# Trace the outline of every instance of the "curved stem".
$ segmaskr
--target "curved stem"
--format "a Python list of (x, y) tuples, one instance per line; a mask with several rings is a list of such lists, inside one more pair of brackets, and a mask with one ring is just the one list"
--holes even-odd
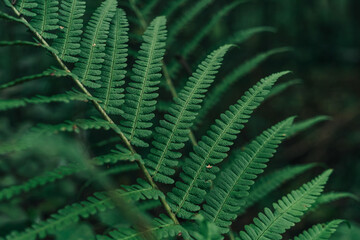
[[(130, 142), (123, 133), (116, 125), (112, 119), (95, 99), (90, 100), (105, 120), (106, 120), (111, 124), (112, 128), (120, 137), (125, 144), (134, 155), (136, 152)], [(41, 44), (42, 44), (46, 47), (50, 47), (46, 41), (31, 25), (21, 14), (13, 5), (10, 6), (13, 11), (21, 20), (24, 25), (37, 37)], [(137, 163), (144, 174), (147, 180), (154, 189), (159, 189), (149, 173), (145, 166), (141, 161), (137, 160)], [(160, 200), (162, 204), (169, 216), (175, 224), (180, 224), (174, 213), (172, 212), (170, 207), (165, 198), (161, 197)], [(71, 74), (71, 77), (75, 83), (87, 96), (92, 97), (92, 95), (87, 89), (80, 81), (76, 75)], [(48, 49), (48, 50), (58, 63), (66, 72), (71, 73), (71, 71), (69, 69), (56, 53)]]

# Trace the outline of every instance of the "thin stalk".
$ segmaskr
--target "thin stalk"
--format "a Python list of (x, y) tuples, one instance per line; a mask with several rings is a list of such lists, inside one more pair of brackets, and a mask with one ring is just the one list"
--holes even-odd
[[(97, 109), (104, 119), (108, 121), (112, 127), (112, 128), (120, 137), (125, 144), (133, 154), (137, 154), (130, 142), (106, 112), (96, 100), (92, 99), (91, 101), (95, 107)], [(10, 7), (16, 15), (16, 16), (20, 18), (24, 25), (29, 28), (29, 29), (38, 39), (45, 47), (50, 47), (46, 41), (30, 24), (21, 14), (15, 7), (11, 5)], [(147, 180), (154, 189), (159, 189), (155, 182), (153, 180), (151, 176), (145, 166), (141, 161), (137, 160), (136, 161), (139, 167), (143, 172)], [(175, 224), (180, 224), (174, 213), (172, 212), (170, 207), (165, 198), (161, 197), (160, 200), (162, 204), (169, 216)], [(71, 77), (76, 84), (87, 96), (92, 97), (91, 93), (87, 89), (80, 81), (76, 75), (71, 74)], [(55, 59), (59, 64), (66, 72), (71, 73), (71, 71), (69, 69), (56, 53), (52, 51), (49, 51)]]

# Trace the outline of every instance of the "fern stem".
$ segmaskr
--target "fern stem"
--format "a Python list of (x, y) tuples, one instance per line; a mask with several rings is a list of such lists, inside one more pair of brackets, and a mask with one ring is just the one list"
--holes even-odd
[[(94, 98), (90, 100), (94, 105), (95, 107), (103, 117), (107, 121), (111, 124), (112, 128), (120, 137), (125, 144), (133, 154), (137, 154), (135, 150), (129, 141), (123, 133), (109, 116), (106, 112), (101, 106)], [(45, 47), (51, 47), (46, 41), (31, 25), (21, 14), (15, 7), (11, 5), (10, 7), (16, 15), (16, 16), (20, 18), (23, 23), (38, 39)], [(135, 160), (144, 174), (147, 180), (154, 189), (159, 189), (146, 168), (144, 164), (140, 160)], [(169, 216), (175, 224), (179, 224), (179, 222), (175, 215), (172, 211), (169, 205), (164, 197), (159, 197), (162, 204)], [(88, 97), (93, 98), (92, 94), (88, 91), (86, 87), (81, 83), (77, 76), (71, 74), (71, 77), (79, 88), (85, 93)], [(69, 69), (56, 53), (52, 51), (49, 51), (55, 59), (59, 64), (66, 72), (71, 73)]]
[[(163, 59), (162, 62), (162, 68), (163, 74), (165, 78), (166, 82), (173, 97), (173, 98), (177, 98), (178, 97), (175, 86), (174, 85), (170, 75), (167, 67)], [(148, 25), (143, 15), (139, 9), (136, 5), (134, 0), (129, 0), (132, 8), (140, 22), (141, 26), (143, 29), (144, 30), (146, 29)], [(190, 128), (189, 137), (193, 145), (195, 146), (197, 145), (197, 141), (194, 134)]]
[(144, 17), (139, 9), (139, 7), (138, 9), (134, 0), (129, 0), (131, 7), (135, 13), (140, 22), (141, 25), (144, 30), (146, 29), (148, 24), (147, 23)]

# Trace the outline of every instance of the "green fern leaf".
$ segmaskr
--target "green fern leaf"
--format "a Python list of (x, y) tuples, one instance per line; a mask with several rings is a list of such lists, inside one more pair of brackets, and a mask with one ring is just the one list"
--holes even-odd
[(336, 201), (337, 201), (344, 198), (350, 198), (356, 201), (359, 201), (359, 198), (355, 195), (351, 193), (345, 192), (328, 192), (330, 193), (325, 193), (320, 196), (313, 205), (311, 209), (311, 211), (313, 211), (315, 210), (321, 205)]
[(285, 182), (296, 177), (300, 174), (316, 166), (315, 164), (305, 164), (303, 165), (298, 165), (286, 167), (282, 169), (278, 170), (259, 178), (255, 183), (251, 189), (250, 188), (249, 194), (246, 198), (246, 202), (243, 208), (241, 208), (239, 214), (243, 213), (249, 208), (255, 204), (266, 196), (271, 192), (272, 192), (282, 185)]
[(75, 57), (81, 52), (80, 47), (81, 34), (82, 34), (83, 21), (82, 17), (84, 16), (85, 10), (85, 1), (81, 0), (63, 0), (60, 7), (59, 14), (59, 23), (60, 33), (58, 34), (58, 38), (54, 41), (53, 46), (59, 53), (59, 58), (67, 62), (77, 62), (78, 58)]
[(342, 220), (334, 220), (330, 222), (325, 224), (318, 224), (305, 231), (298, 236), (293, 239), (295, 240), (328, 240), (336, 231), (339, 225), (345, 221)]
[(107, 121), (102, 119), (94, 118), (89, 119), (81, 119), (74, 121), (65, 121), (64, 123), (56, 124), (38, 124), (37, 126), (30, 129), (29, 132), (20, 137), (15, 139), (15, 144), (13, 140), (0, 145), (0, 154), (5, 154), (17, 151), (21, 151), (29, 148), (37, 143), (36, 139), (40, 138), (61, 132), (79, 132), (80, 129), (84, 130), (95, 129), (100, 130), (98, 129), (103, 129), (108, 130), (115, 127), (115, 125), (111, 124)]
[(212, 53), (200, 64), (196, 72), (190, 77), (182, 91), (179, 93), (179, 97), (175, 99), (175, 103), (171, 105), (168, 112), (165, 116), (165, 120), (160, 121), (160, 127), (156, 128), (156, 132), (154, 138), (153, 145), (147, 158), (146, 164), (153, 178), (157, 181), (169, 184), (173, 183), (173, 180), (169, 177), (176, 172), (172, 168), (176, 166), (179, 158), (181, 157), (181, 153), (175, 151), (184, 147), (185, 142), (189, 140), (188, 133), (200, 108), (200, 104), (203, 100), (208, 89), (214, 80), (216, 74), (221, 66), (223, 58), (226, 53), (232, 45), (226, 45)]
[(145, 6), (141, 9), (142, 13), (145, 17), (146, 18), (150, 17), (153, 12), (154, 8), (156, 8), (158, 6), (161, 1), (162, 0), (149, 0), (151, 1), (147, 1)]
[[(126, 89), (125, 100), (123, 107), (125, 121), (122, 121), (123, 131), (128, 135), (128, 139), (134, 143), (133, 138), (141, 138), (148, 137), (151, 133), (149, 129), (152, 125), (151, 120), (153, 119), (156, 102), (158, 86), (160, 82), (161, 74), (162, 61), (165, 51), (165, 44), (167, 32), (166, 29), (166, 21), (165, 17), (158, 17), (153, 20), (143, 36), (143, 43), (140, 48), (139, 54), (133, 69), (134, 74), (131, 78), (131, 81)], [(142, 146), (147, 146), (147, 144), (143, 142)]]
[(215, 186), (205, 198), (206, 202), (203, 206), (203, 210), (199, 212), (206, 217), (205, 218), (214, 223), (221, 228), (221, 233), (227, 233), (231, 224), (236, 218), (240, 210), (245, 203), (245, 196), (247, 196), (250, 188), (254, 183), (255, 178), (264, 171), (270, 158), (272, 158), (278, 146), (285, 138), (286, 134), (294, 119), (293, 116), (277, 124), (264, 132), (253, 141), (239, 154), (232, 156), (230, 165), (221, 172), (219, 177), (215, 183)]
[(176, 39), (177, 36), (184, 27), (193, 19), (199, 14), (201, 13), (203, 9), (207, 7), (209, 4), (213, 2), (213, 0), (201, 0), (196, 2), (195, 2), (194, 6), (187, 10), (186, 13), (176, 20), (176, 22), (169, 27), (168, 47), (169, 46), (171, 46)]
[(275, 85), (273, 89), (271, 91), (267, 97), (267, 99), (279, 94), (280, 93), (284, 91), (290, 87), (294, 85), (302, 83), (302, 80), (300, 79), (294, 79), (286, 82)]
[(81, 169), (78, 164), (67, 164), (69, 165), (59, 167), (54, 170), (46, 172), (23, 183), (19, 185), (12, 186), (4, 188), (0, 190), (0, 200), (4, 200), (5, 199), (9, 200), (15, 196), (19, 195), (24, 192), (28, 192), (39, 186), (42, 186), (60, 179), (78, 172), (82, 170)]
[[(23, 20), (20, 19), (7, 14), (8, 13), (5, 13), (1, 11), (0, 12), (0, 19), (3, 19), (11, 21), (20, 22), (18, 23), (23, 23)], [(10, 4), (11, 6), (11, 3), (7, 3), (7, 1), (5, 1), (5, 4)]]
[(61, 102), (68, 103), (71, 101), (83, 101), (85, 102), (91, 99), (96, 100), (96, 98), (90, 97), (87, 96), (87, 95), (77, 91), (67, 91), (66, 93), (62, 94), (58, 94), (50, 96), (44, 96), (38, 95), (32, 98), (16, 99), (0, 100), (0, 111), (4, 111), (7, 110), (26, 106), (29, 104), (37, 104), (44, 103)]
[(243, 97), (235, 104), (230, 106), (229, 110), (224, 113), (220, 117), (198, 144), (198, 146), (194, 146), (194, 151), (190, 153), (190, 157), (185, 160), (183, 171), (180, 175), (181, 181), (176, 182), (176, 187), (168, 195), (170, 204), (174, 212), (180, 217), (189, 218), (200, 209), (199, 205), (201, 204), (211, 181), (215, 179), (215, 174), (219, 171), (218, 167), (214, 166), (222, 161), (227, 157), (227, 153), (240, 131), (244, 126), (243, 124), (247, 122), (251, 114), (260, 104), (278, 78), (289, 72), (281, 72), (263, 79), (252, 88), (247, 91)]
[(113, 150), (108, 154), (96, 157), (91, 161), (96, 165), (114, 164), (120, 161), (128, 161), (132, 162), (136, 160), (141, 161), (142, 163), (142, 159), (139, 154), (135, 154), (126, 148), (120, 145), (116, 145), (116, 149)]
[(101, 87), (94, 91), (94, 96), (98, 97), (102, 101), (101, 105), (106, 112), (110, 114), (121, 114), (123, 113), (120, 108), (124, 101), (124, 90), (122, 87), (125, 83), (124, 79), (126, 74), (127, 48), (128, 36), (128, 22), (124, 11), (118, 8), (110, 28), (110, 32), (105, 51), (105, 61), (102, 70), (101, 83)]
[(33, 17), (31, 21), (31, 25), (35, 28), (42, 37), (48, 39), (53, 39), (57, 38), (57, 35), (53, 33), (49, 32), (58, 29), (58, 20), (59, 1), (57, 0), (38, 0), (37, 3), (37, 7), (33, 9), (33, 12), (37, 15)]
[(113, 240), (111, 239), (118, 240), (142, 240), (146, 234), (150, 233), (155, 236), (157, 240), (164, 239), (168, 239), (171, 237), (182, 236), (184, 240), (190, 238), (185, 228), (178, 224), (174, 224), (174, 222), (168, 217), (162, 214), (158, 217), (160, 218), (155, 218), (152, 222), (152, 226), (149, 228), (141, 232), (136, 231), (135, 229), (129, 228), (122, 228), (112, 231), (106, 236), (98, 236), (96, 240)]
[(32, 75), (19, 78), (4, 84), (0, 85), (0, 89), (3, 89), (15, 86), (26, 82), (41, 78), (48, 77), (61, 77), (70, 76), (68, 75), (70, 74), (63, 70), (52, 68), (45, 70), (43, 73), (37, 74)]
[[(212, 16), (211, 20), (206, 23), (189, 41), (185, 42), (184, 46), (178, 51), (181, 55), (182, 58), (187, 59), (191, 53), (195, 52), (196, 47), (198, 47), (200, 42), (204, 39), (219, 21), (232, 10), (241, 3), (243, 3), (243, 1), (236, 1), (227, 5), (217, 12), (215, 16)], [(170, 65), (169, 71), (172, 76), (173, 76), (177, 75), (181, 65), (177, 62)]]
[(281, 199), (276, 203), (272, 204), (275, 210), (274, 212), (267, 208), (254, 219), (252, 224), (245, 226), (245, 231), (240, 231), (240, 240), (265, 240), (267, 239), (278, 240), (282, 239), (281, 233), (282, 234), (300, 221), (300, 218), (314, 203), (323, 190), (324, 186), (333, 170), (328, 170), (313, 180), (305, 184), (298, 189), (293, 191)]
[(208, 221), (200, 214), (199, 214), (194, 217), (195, 222), (197, 223), (192, 226), (189, 227), (193, 227), (188, 230), (190, 235), (197, 240), (219, 240), (223, 239), (223, 237), (221, 233), (221, 229), (215, 224), (212, 222)]
[(31, 11), (29, 10), (34, 10), (38, 5), (37, 0), (18, 0), (15, 6), (18, 11), (23, 15), (26, 16), (33, 17), (37, 15), (35, 11)]
[(171, 19), (175, 11), (179, 9), (186, 4), (189, 0), (179, 0), (177, 1), (168, 1), (166, 7), (165, 6), (163, 13), (161, 14), (165, 16), (169, 19)]
[(321, 122), (332, 119), (328, 116), (318, 116), (311, 118), (295, 123), (292, 128), (289, 132), (289, 137), (291, 137), (305, 130), (310, 128), (316, 124), (320, 122)]
[(227, 38), (222, 41), (223, 44), (227, 44), (231, 43), (233, 44), (238, 43), (236, 44), (242, 43), (255, 35), (259, 33), (263, 33), (266, 32), (273, 33), (277, 31), (273, 27), (263, 26), (259, 26), (257, 27), (253, 27), (248, 29), (244, 29), (237, 31)]
[(275, 54), (283, 52), (289, 50), (286, 48), (277, 48), (279, 49), (274, 49), (260, 54), (242, 64), (230, 73), (218, 84), (209, 92), (209, 97), (205, 99), (204, 104), (202, 108), (199, 112), (198, 116), (196, 120), (196, 125), (203, 121), (207, 114), (220, 102), (222, 98), (227, 92), (231, 87), (236, 82), (257, 67), (261, 63), (271, 56)]
[[(271, 27), (261, 26), (259, 27), (255, 27), (243, 30), (238, 31), (224, 40), (214, 46), (218, 46), (214, 48), (218, 48), (220, 46), (227, 44), (240, 44), (244, 42), (255, 35), (259, 33), (268, 32), (272, 32), (276, 31)], [(169, 66), (169, 70), (170, 74), (173, 74), (173, 71), (177, 72), (177, 65), (173, 63)], [(197, 59), (201, 59), (200, 60), (204, 57), (200, 55), (201, 57)]]
[(102, 85), (98, 82), (101, 78), (101, 68), (104, 61), (106, 41), (109, 33), (110, 23), (115, 14), (117, 5), (117, 0), (106, 0), (97, 9), (92, 16), (87, 26), (81, 41), (81, 51), (80, 55), (79, 60), (75, 65), (73, 73), (78, 76), (81, 82), (86, 86), (93, 88), (98, 88)]
[(96, 193), (91, 197), (84, 201), (67, 206), (59, 211), (55, 214), (51, 215), (49, 219), (34, 224), (22, 232), (14, 232), (5, 237), (6, 240), (20, 240), (35, 239), (36, 237), (43, 238), (49, 234), (51, 234), (69, 225), (78, 222), (81, 216), (83, 218), (87, 218), (99, 212), (102, 212), (108, 209), (113, 209), (115, 206), (113, 202), (116, 198), (120, 198), (133, 201), (137, 201), (141, 199), (157, 199), (164, 195), (159, 190), (153, 189), (151, 185), (141, 179), (138, 179), (138, 184), (130, 186), (123, 186), (124, 189), (116, 190), (110, 193)]

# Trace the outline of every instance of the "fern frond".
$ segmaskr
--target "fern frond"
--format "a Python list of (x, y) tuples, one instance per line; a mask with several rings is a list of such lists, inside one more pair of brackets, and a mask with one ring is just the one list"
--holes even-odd
[(246, 198), (246, 202), (244, 206), (240, 211), (239, 214), (244, 213), (247, 209), (255, 204), (260, 200), (270, 193), (275, 190), (287, 181), (296, 177), (300, 174), (316, 166), (316, 164), (306, 164), (302, 165), (298, 165), (286, 167), (282, 169), (278, 170), (259, 178), (255, 183), (251, 189), (250, 188), (249, 194)]
[(318, 116), (301, 121), (295, 123), (289, 132), (289, 137), (291, 137), (311, 127), (320, 122), (321, 122), (332, 119), (328, 116), (325, 116), (321, 115), (323, 116)]
[(203, 210), (200, 212), (205, 218), (214, 223), (221, 228), (221, 233), (227, 233), (232, 222), (238, 215), (238, 213), (244, 204), (250, 188), (253, 184), (258, 175), (262, 173), (267, 166), (267, 162), (272, 158), (278, 146), (285, 138), (286, 134), (295, 117), (291, 117), (277, 124), (264, 132), (253, 141), (239, 154), (232, 156), (231, 163), (221, 173), (210, 193), (205, 198), (206, 202), (203, 206)]
[(42, 45), (40, 44), (35, 42), (27, 41), (16, 40), (14, 41), (0, 41), (0, 46), (18, 46), (16, 45), (25, 46), (30, 46), (39, 47)]
[(142, 13), (145, 17), (146, 18), (150, 17), (151, 13), (152, 13), (153, 9), (157, 7), (161, 1), (162, 0), (149, 0), (151, 1), (147, 1), (145, 6), (141, 9)]
[(215, 124), (213, 124), (208, 132), (190, 154), (190, 157), (185, 160), (183, 171), (180, 175), (181, 181), (176, 182), (176, 187), (168, 195), (170, 205), (175, 213), (180, 217), (185, 218), (189, 218), (200, 209), (199, 205), (201, 204), (211, 181), (215, 179), (216, 173), (220, 170), (215, 165), (221, 162), (227, 157), (227, 153), (240, 131), (244, 126), (243, 124), (247, 122), (251, 114), (260, 104), (278, 78), (289, 72), (280, 72), (263, 79), (247, 91), (241, 99), (217, 119)]
[(296, 240), (328, 240), (336, 231), (339, 225), (345, 221), (342, 220), (337, 219), (339, 220), (334, 220), (328, 223), (324, 224), (318, 224), (305, 231), (298, 236), (293, 239)]
[[(182, 57), (187, 58), (191, 53), (195, 51), (195, 49), (199, 44), (202, 39), (213, 29), (215, 25), (231, 11), (235, 8), (242, 3), (243, 3), (247, 0), (238, 0), (229, 4), (217, 11), (215, 15), (211, 16), (211, 20), (207, 22), (204, 26), (201, 27), (200, 31), (187, 42), (186, 43), (182, 49), (181, 52)], [(233, 43), (230, 42), (226, 44), (235, 44), (235, 42)]]
[(113, 20), (110, 28), (110, 32), (105, 49), (105, 59), (102, 70), (101, 80), (101, 87), (94, 91), (94, 96), (98, 97), (102, 101), (101, 105), (106, 112), (110, 114), (121, 114), (123, 113), (120, 108), (124, 101), (124, 90), (122, 87), (125, 83), (124, 79), (126, 74), (127, 48), (129, 25), (124, 11), (120, 9), (118, 9)]
[(60, 179), (78, 172), (82, 170), (79, 168), (78, 164), (67, 164), (69, 165), (62, 166), (55, 169), (51, 171), (46, 172), (23, 183), (22, 184), (8, 187), (6, 187), (0, 190), (0, 200), (4, 200), (4, 199), (8, 200), (24, 192), (28, 192), (33, 189), (37, 187), (42, 186)]
[(31, 98), (17, 99), (0, 100), (0, 111), (3, 111), (16, 108), (23, 107), (29, 104), (37, 104), (44, 103), (61, 102), (68, 103), (71, 101), (83, 101), (85, 102), (89, 100), (94, 99), (94, 100), (97, 98), (87, 96), (87, 95), (77, 91), (67, 91), (66, 93), (62, 94), (58, 94), (50, 96), (43, 96), (39, 95)]
[(38, 8), (38, 4), (36, 0), (18, 0), (15, 6), (16, 8), (22, 15), (32, 17), (37, 16), (36, 11), (34, 11), (37, 6)]
[(186, 25), (206, 8), (209, 4), (213, 2), (213, 0), (200, 0), (196, 2), (195, 2), (194, 6), (193, 6), (184, 13), (181, 17), (176, 20), (176, 22), (169, 27), (168, 46), (171, 46), (174, 41), (175, 41), (177, 36), (180, 32)]
[(54, 41), (53, 46), (59, 53), (59, 58), (67, 62), (77, 62), (78, 58), (75, 57), (81, 52), (80, 47), (80, 43), (82, 31), (83, 23), (83, 18), (85, 11), (85, 1), (81, 0), (63, 0), (60, 7), (59, 14), (59, 27), (60, 33), (58, 34), (58, 38)]
[(223, 40), (222, 43), (225, 44), (229, 44), (229, 43), (233, 44), (238, 43), (236, 44), (242, 43), (255, 35), (259, 33), (269, 32), (272, 33), (276, 32), (276, 29), (272, 27), (264, 26), (261, 26), (257, 27), (251, 27), (253, 28), (239, 30), (234, 33), (229, 37), (228, 38)]
[(141, 232), (139, 232), (132, 228), (123, 228), (112, 231), (106, 236), (97, 236), (97, 240), (128, 240), (132, 239), (135, 240), (139, 239), (140, 240), (145, 238), (143, 238), (148, 232), (155, 236), (157, 240), (163, 239), (167, 239), (170, 237), (182, 236), (184, 240), (185, 239), (190, 239), (190, 238), (185, 228), (178, 224), (174, 224), (174, 223), (170, 218), (165, 215), (161, 214), (159, 218), (155, 218), (152, 222), (152, 226), (149, 228)]
[(330, 193), (325, 193), (320, 196), (313, 205), (311, 209), (311, 210), (315, 210), (316, 209), (321, 205), (336, 201), (337, 201), (344, 198), (350, 198), (356, 201), (359, 201), (359, 198), (355, 195), (351, 193), (345, 192), (328, 192)]
[(179, 96), (170, 107), (167, 114), (164, 116), (164, 120), (160, 121), (160, 127), (157, 127), (152, 147), (145, 163), (154, 179), (160, 182), (169, 184), (173, 183), (173, 179), (170, 177), (176, 172), (172, 168), (176, 166), (181, 155), (182, 154), (176, 151), (183, 148), (189, 137), (188, 135), (198, 111), (201, 107), (200, 103), (202, 102), (208, 89), (214, 80), (218, 70), (221, 66), (223, 58), (226, 53), (232, 45), (226, 45), (211, 53), (211, 54), (200, 64), (196, 72), (190, 77), (182, 91), (178, 94)]
[(92, 129), (102, 129), (109, 130), (114, 126), (105, 120), (96, 118), (92, 118), (90, 119), (81, 119), (74, 121), (65, 121), (64, 123), (56, 124), (39, 124), (29, 130), (29, 132), (19, 138), (14, 139), (16, 143), (12, 141), (7, 142), (0, 145), (0, 154), (5, 154), (16, 151), (21, 151), (26, 149), (36, 144), (37, 143), (36, 139), (54, 134), (61, 132), (77, 132), (81, 129), (85, 130)]
[(245, 231), (241, 231), (239, 237), (240, 240), (263, 240), (267, 239), (278, 240), (282, 239), (282, 234), (300, 221), (300, 217), (311, 207), (322, 192), (325, 184), (333, 170), (328, 170), (311, 181), (303, 185), (298, 189), (293, 191), (281, 199), (277, 202), (273, 204), (274, 212), (267, 208), (254, 219), (252, 224), (245, 226)]
[(34, 8), (33, 11), (36, 15), (32, 19), (30, 23), (38, 32), (43, 38), (49, 39), (53, 39), (58, 38), (56, 34), (49, 32), (58, 29), (58, 20), (59, 1), (57, 0), (40, 0), (42, 1), (37, 1), (37, 7)]
[(136, 160), (137, 160), (142, 162), (142, 158), (139, 154), (135, 154), (126, 148), (120, 145), (116, 145), (116, 149), (113, 150), (108, 154), (100, 156), (94, 158), (92, 162), (96, 165), (114, 164), (120, 161), (128, 161), (132, 162)]
[[(191, 41), (187, 41), (179, 52), (181, 53), (181, 57), (187, 59), (190, 54), (195, 51), (195, 49), (203, 39), (214, 27), (220, 20), (222, 18), (226, 15), (237, 6), (241, 3), (243, 3), (243, 1), (236, 1), (234, 2), (229, 4), (224, 7), (219, 11), (217, 12), (215, 16), (212, 16), (211, 21), (207, 22), (206, 25), (201, 28), (190, 40)], [(179, 63), (175, 63), (172, 65), (170, 65), (169, 71), (172, 76), (177, 75), (181, 65)]]
[(157, 199), (163, 196), (162, 192), (152, 188), (152, 186), (143, 180), (138, 178), (138, 184), (130, 186), (123, 186), (124, 189), (117, 190), (107, 193), (96, 193), (91, 197), (84, 201), (67, 206), (51, 216), (47, 220), (36, 223), (22, 232), (14, 232), (5, 237), (6, 240), (15, 240), (34, 239), (37, 237), (42, 238), (80, 220), (80, 217), (85, 218), (108, 209), (113, 209), (115, 206), (113, 202), (118, 198), (124, 199), (130, 201), (137, 201), (141, 199)]
[[(4, 19), (6, 20), (13, 21), (21, 23), (23, 23), (23, 20), (20, 19), (7, 14), (8, 13), (5, 13), (1, 11), (0, 12), (0, 19)], [(7, 4), (6, 1), (5, 4)], [(9, 4), (11, 4), (10, 2)]]
[(284, 91), (290, 87), (297, 84), (301, 84), (302, 82), (302, 80), (300, 79), (294, 79), (286, 82), (275, 85), (273, 89), (272, 89), (267, 97), (267, 99), (279, 94), (280, 93)]
[(161, 14), (165, 16), (169, 19), (171, 19), (174, 12), (180, 8), (188, 2), (190, 0), (180, 0), (176, 1), (169, 1), (167, 2), (167, 6), (165, 7), (163, 13)]
[(109, 33), (110, 23), (115, 14), (117, 5), (117, 0), (105, 0), (96, 10), (93, 14), (87, 26), (83, 36), (80, 43), (81, 52), (79, 57), (79, 61), (75, 65), (75, 69), (74, 67), (73, 73), (78, 76), (81, 82), (86, 86), (93, 88), (98, 88), (102, 85), (98, 81), (100, 80), (101, 72), (101, 66), (104, 61), (106, 41)]
[[(160, 82), (161, 74), (162, 60), (165, 53), (165, 44), (167, 32), (166, 27), (166, 21), (165, 17), (156, 17), (150, 24), (143, 36), (143, 41), (135, 64), (133, 70), (134, 75), (131, 77), (131, 81), (126, 89), (125, 100), (123, 107), (125, 121), (122, 121), (123, 131), (127, 134), (130, 141), (133, 141), (134, 137), (141, 139), (140, 138), (148, 137), (151, 133), (149, 129), (152, 125), (151, 120), (153, 119), (156, 102), (158, 86)], [(142, 146), (147, 146), (147, 144), (143, 142)]]
[(205, 219), (202, 215), (198, 214), (194, 218), (197, 224), (190, 226), (191, 228), (188, 230), (190, 235), (197, 240), (218, 240), (223, 239), (220, 229), (216, 224)]
[(260, 54), (240, 65), (235, 70), (230, 73), (218, 84), (209, 92), (209, 96), (204, 100), (204, 104), (200, 111), (196, 120), (196, 124), (199, 124), (206, 116), (211, 110), (215, 106), (220, 102), (222, 98), (231, 87), (235, 83), (241, 78), (250, 72), (269, 57), (275, 54), (284, 52), (288, 50), (287, 48), (278, 48)]
[(48, 77), (62, 77), (69, 76), (69, 73), (63, 70), (58, 69), (54, 68), (52, 68), (45, 70), (43, 73), (31, 75), (19, 78), (4, 84), (0, 85), (0, 89), (3, 89), (18, 85), (29, 81), (41, 78)]
[(92, 117), (94, 118), (86, 119), (80, 119), (73, 121), (65, 121), (64, 123), (56, 124), (39, 124), (35, 127), (31, 129), (31, 132), (41, 134), (52, 134), (60, 132), (75, 132), (79, 131), (79, 129), (85, 130), (92, 129), (103, 129), (108, 130), (113, 126), (107, 121), (102, 119), (96, 118)]

